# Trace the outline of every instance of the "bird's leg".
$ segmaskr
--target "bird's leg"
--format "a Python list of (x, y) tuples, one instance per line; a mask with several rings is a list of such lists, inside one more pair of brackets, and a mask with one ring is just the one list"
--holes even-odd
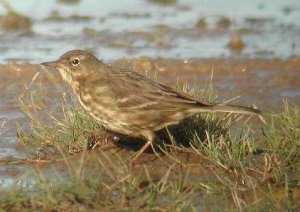
[(144, 137), (146, 138), (146, 142), (139, 151), (133, 158), (131, 161), (131, 163), (132, 163), (138, 159), (141, 155), (149, 146), (150, 144), (151, 146), (154, 140), (155, 136), (155, 134), (151, 131), (147, 131), (143, 133)]

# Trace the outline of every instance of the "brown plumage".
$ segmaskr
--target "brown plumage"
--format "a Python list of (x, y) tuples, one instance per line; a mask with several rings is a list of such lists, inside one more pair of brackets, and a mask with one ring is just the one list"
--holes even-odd
[(109, 130), (117, 133), (135, 137), (145, 137), (147, 142), (135, 157), (135, 160), (153, 141), (155, 137), (154, 132), (159, 130), (169, 125), (175, 124), (192, 115), (202, 112), (224, 112), (250, 114), (260, 114), (259, 110), (246, 107), (233, 105), (215, 104), (197, 100), (183, 92), (174, 89), (158, 82), (151, 80), (140, 74), (135, 72), (117, 69), (107, 65), (88, 52), (79, 50), (74, 50), (66, 53), (60, 57), (57, 61), (42, 63), (42, 65), (56, 67), (60, 72), (64, 80), (70, 84), (81, 105), (98, 123), (103, 125)]

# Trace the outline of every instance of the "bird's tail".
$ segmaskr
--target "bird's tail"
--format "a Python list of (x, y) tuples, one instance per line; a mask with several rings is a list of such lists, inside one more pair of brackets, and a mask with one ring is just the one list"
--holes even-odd
[(242, 114), (257, 115), (261, 121), (265, 124), (266, 124), (266, 122), (264, 118), (262, 117), (262, 113), (260, 110), (253, 108), (241, 106), (225, 104), (212, 104), (214, 105), (209, 105), (205, 107), (198, 107), (198, 111), (205, 112), (222, 112), (235, 113)]

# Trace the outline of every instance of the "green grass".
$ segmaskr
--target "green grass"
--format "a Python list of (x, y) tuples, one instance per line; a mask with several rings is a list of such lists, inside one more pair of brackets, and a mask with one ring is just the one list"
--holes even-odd
[[(251, 121), (244, 117), (225, 114), (201, 114), (185, 120), (180, 124), (161, 131), (158, 135), (164, 143), (158, 145), (165, 155), (160, 154), (159, 159), (135, 166), (130, 166), (128, 162), (134, 151), (120, 148), (120, 154), (102, 149), (101, 142), (97, 143), (97, 137), (90, 136), (88, 132), (104, 130), (97, 124), (74, 102), (67, 98), (63, 98), (62, 106), (57, 109), (62, 112), (52, 111), (46, 111), (40, 119), (41, 112), (34, 96), (21, 100), (22, 109), (27, 116), (30, 123), (30, 128), (26, 130), (18, 126), (19, 142), (24, 143), (33, 153), (28, 156), (30, 162), (33, 158), (38, 165), (40, 160), (55, 161), (65, 166), (65, 172), (61, 172), (54, 167), (50, 174), (41, 168), (35, 168), (30, 174), (36, 179), (31, 183), (26, 181), (26, 176), (22, 181), (27, 182), (26, 186), (16, 186), (0, 189), (0, 208), (5, 211), (58, 210), (136, 211), (142, 210), (169, 211), (195, 211), (202, 210), (225, 211), (231, 210), (238, 211), (283, 211), (288, 210), (295, 211), (300, 208), (300, 112), (299, 107), (290, 103), (284, 102), (282, 111), (269, 112), (267, 116), (267, 126), (251, 127)], [(216, 97), (210, 88), (197, 91), (184, 90), (198, 96), (205, 96), (213, 101)], [(141, 157), (148, 158), (157, 155), (144, 153)]]

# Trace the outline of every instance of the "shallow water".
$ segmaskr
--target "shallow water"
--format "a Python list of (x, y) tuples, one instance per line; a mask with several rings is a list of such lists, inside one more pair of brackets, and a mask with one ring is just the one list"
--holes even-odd
[[(73, 49), (91, 49), (100, 57), (106, 60), (113, 60), (123, 57), (131, 57), (139, 55), (154, 57), (177, 58), (237, 57), (248, 58), (271, 58), (275, 57), (286, 58), (292, 55), (300, 55), (300, 40), (299, 36), (300, 28), (300, 4), (296, 1), (286, 1), (276, 0), (267, 2), (257, 1), (241, 2), (237, 0), (223, 1), (213, 1), (182, 0), (173, 5), (163, 6), (151, 3), (147, 1), (131, 0), (121, 1), (117, 3), (107, 0), (98, 1), (94, 0), (82, 1), (78, 4), (65, 5), (53, 0), (45, 1), (30, 0), (26, 1), (10, 0), (9, 2), (16, 11), (32, 18), (32, 33), (0, 33), (1, 39), (0, 50), (1, 48), (0, 62), (15, 61), (28, 61), (32, 63), (38, 63), (45, 60), (52, 60), (68, 50)], [(239, 29), (246, 47), (240, 53), (232, 52), (226, 46), (230, 39), (232, 28)], [(219, 27), (216, 23), (222, 16), (229, 20), (229, 25)], [(201, 29), (195, 25), (201, 18), (205, 19), (207, 26)], [(6, 11), (2, 8), (0, 14)]]

